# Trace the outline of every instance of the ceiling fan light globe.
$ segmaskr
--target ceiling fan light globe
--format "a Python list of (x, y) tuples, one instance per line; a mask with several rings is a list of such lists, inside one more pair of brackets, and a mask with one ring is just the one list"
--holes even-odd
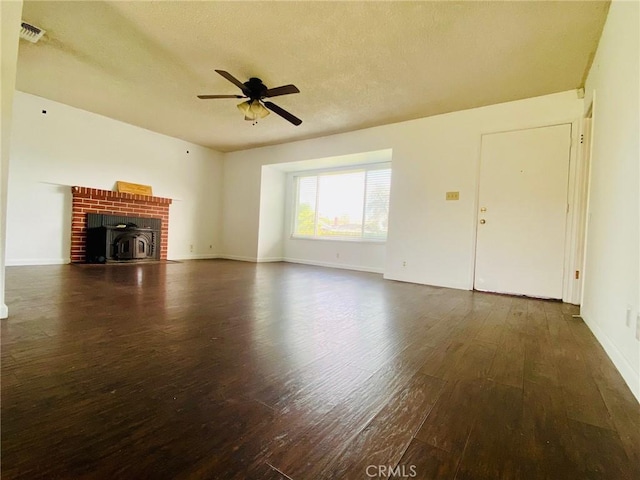
[(237, 105), (237, 108), (243, 113), (244, 113), (246, 117), (249, 114), (250, 110), (250, 103), (248, 100)]
[(251, 103), (250, 107), (250, 111), (254, 114), (255, 118), (263, 118), (267, 116), (270, 112), (257, 100), (256, 100)]
[(248, 100), (237, 105), (238, 109), (244, 114), (245, 120), (252, 121), (262, 118), (266, 117), (270, 112), (257, 100)]

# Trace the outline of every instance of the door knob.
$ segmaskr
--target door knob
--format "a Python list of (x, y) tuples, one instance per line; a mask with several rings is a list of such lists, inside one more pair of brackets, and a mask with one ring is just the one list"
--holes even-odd
[(486, 222), (486, 220), (485, 219), (481, 219), (479, 223), (481, 224), (485, 224)]

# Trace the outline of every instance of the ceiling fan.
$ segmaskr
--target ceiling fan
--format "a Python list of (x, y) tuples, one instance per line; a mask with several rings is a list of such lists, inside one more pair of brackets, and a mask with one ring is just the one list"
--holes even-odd
[(242, 90), (243, 95), (198, 95), (197, 97), (201, 99), (240, 98), (247, 98), (248, 100), (239, 104), (238, 107), (245, 115), (245, 120), (252, 121), (256, 123), (259, 118), (263, 118), (268, 115), (270, 110), (296, 126), (301, 124), (302, 120), (298, 118), (289, 112), (269, 101), (264, 101), (264, 98), (268, 98), (295, 93), (299, 93), (299, 89), (295, 86), (291, 84), (268, 89), (263, 83), (261, 79), (253, 77), (246, 82), (242, 83), (231, 74), (223, 70), (214, 70), (219, 74)]

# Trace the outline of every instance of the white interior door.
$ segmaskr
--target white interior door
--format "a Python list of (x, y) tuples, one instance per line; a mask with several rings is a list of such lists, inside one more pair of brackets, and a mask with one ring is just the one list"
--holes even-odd
[(478, 290), (557, 299), (562, 298), (563, 288), (565, 232), (566, 227), (568, 178), (571, 137), (571, 124), (484, 135), (482, 138), (475, 274), (474, 287)]

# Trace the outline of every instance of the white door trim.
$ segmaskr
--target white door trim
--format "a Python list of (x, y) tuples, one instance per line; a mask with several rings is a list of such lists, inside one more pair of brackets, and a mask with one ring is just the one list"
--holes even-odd
[[(573, 211), (571, 222), (566, 230), (569, 243), (567, 250), (567, 270), (570, 274), (566, 276), (563, 300), (568, 303), (581, 305), (585, 272), (584, 263), (586, 248), (587, 211), (590, 176), (590, 158), (592, 141), (592, 118), (584, 117), (579, 123), (579, 132), (574, 175), (570, 179), (570, 187), (573, 191), (570, 197)], [(576, 278), (576, 272), (579, 272), (579, 278)]]

